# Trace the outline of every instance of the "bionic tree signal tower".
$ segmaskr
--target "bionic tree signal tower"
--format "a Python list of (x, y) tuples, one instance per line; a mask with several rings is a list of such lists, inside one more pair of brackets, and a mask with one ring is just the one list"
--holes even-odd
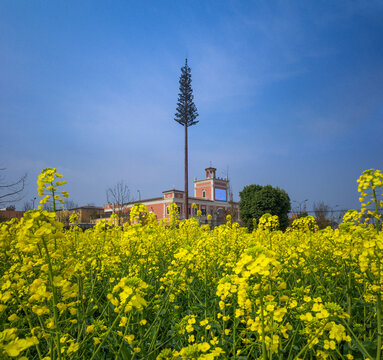
[(181, 74), (179, 82), (180, 85), (179, 90), (178, 98), (177, 107), (174, 120), (184, 127), (185, 139), (185, 180), (184, 203), (184, 207), (185, 219), (189, 218), (188, 217), (188, 134), (187, 129), (191, 126), (196, 124), (200, 121), (195, 120), (198, 116), (197, 109), (193, 101), (194, 97), (191, 85), (191, 70), (187, 63), (187, 57), (185, 60), (185, 66), (181, 68)]

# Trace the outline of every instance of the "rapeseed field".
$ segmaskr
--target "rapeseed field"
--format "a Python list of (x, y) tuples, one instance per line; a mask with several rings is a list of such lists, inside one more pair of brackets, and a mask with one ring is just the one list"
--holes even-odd
[[(313, 217), (299, 218), (284, 232), (278, 230), (278, 217), (264, 215), (252, 234), (227, 217), (227, 223), (211, 229), (209, 225), (200, 225), (197, 218), (179, 221), (176, 207), (171, 209), (171, 219), (159, 222), (142, 204), (131, 209), (130, 222), (121, 227), (115, 226), (113, 221), (101, 221), (92, 229), (82, 231), (76, 224), (76, 216), (71, 216), (71, 226), (67, 230), (56, 218), (55, 211), (69, 194), (60, 190), (66, 183), (55, 169), (45, 169), (38, 178), (38, 190), (42, 199), (39, 209), (28, 211), (20, 221), (14, 219), (0, 225), (0, 359), (42, 360), (87, 359), (207, 359), (381, 359), (382, 337), (383, 241), (379, 213), (382, 208), (383, 174), (377, 170), (366, 170), (357, 181), (362, 209), (348, 211), (338, 228), (319, 230)], [(42, 209), (49, 203), (53, 212)]]

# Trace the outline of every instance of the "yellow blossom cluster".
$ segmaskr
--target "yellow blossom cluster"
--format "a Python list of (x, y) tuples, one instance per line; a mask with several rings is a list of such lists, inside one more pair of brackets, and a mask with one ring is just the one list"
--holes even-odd
[(365, 170), (358, 180), (358, 192), (360, 192), (361, 212), (366, 216), (375, 218), (378, 229), (381, 216), (378, 210), (379, 208), (383, 208), (383, 174), (380, 170), (370, 169), (369, 170)]
[(303, 217), (295, 219), (292, 224), (291, 228), (295, 230), (311, 232), (317, 231), (319, 228), (313, 216), (306, 216), (308, 217)]
[(279, 220), (278, 216), (269, 214), (270, 213), (265, 213), (259, 220), (258, 225), (258, 229), (263, 231), (267, 230), (271, 231), (276, 230), (279, 228)]
[(56, 200), (62, 204), (63, 204), (65, 199), (69, 197), (69, 195), (66, 190), (58, 191), (58, 188), (63, 185), (67, 184), (66, 180), (61, 181), (57, 181), (57, 178), (62, 178), (63, 176), (57, 172), (56, 168), (48, 168), (43, 170), (39, 176), (37, 181), (38, 189), (38, 195), (43, 197), (40, 201), (39, 209), (43, 209), (45, 207), (50, 203), (52, 204), (52, 210), (55, 211), (57, 210), (56, 205)]

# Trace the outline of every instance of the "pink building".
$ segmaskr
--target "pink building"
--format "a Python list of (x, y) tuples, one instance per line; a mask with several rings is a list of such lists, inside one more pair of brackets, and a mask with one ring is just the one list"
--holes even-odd
[[(201, 220), (202, 223), (207, 223), (207, 215), (212, 215), (212, 224), (217, 225), (224, 223), (227, 214), (231, 214), (233, 221), (239, 221), (239, 208), (237, 202), (230, 201), (229, 186), (229, 179), (216, 178), (216, 168), (210, 167), (205, 169), (206, 173), (206, 178), (200, 180), (194, 179), (194, 196), (189, 198), (189, 217), (195, 216), (197, 210), (201, 210), (202, 215)], [(159, 220), (169, 217), (168, 206), (172, 203), (176, 203), (178, 207), (181, 219), (185, 219), (184, 198), (184, 191), (173, 189), (164, 191), (162, 196), (160, 197), (131, 202), (123, 205), (123, 211), (130, 211), (131, 207), (138, 203), (145, 204), (149, 211), (154, 212)], [(111, 205), (106, 205), (105, 209), (105, 213), (112, 213), (113, 209)], [(194, 202), (198, 208), (191, 209)]]

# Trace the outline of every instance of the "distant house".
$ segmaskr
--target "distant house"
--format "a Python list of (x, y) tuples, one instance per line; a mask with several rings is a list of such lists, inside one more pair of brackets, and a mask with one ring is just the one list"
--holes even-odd
[(60, 210), (56, 212), (56, 217), (58, 221), (65, 223), (69, 223), (69, 217), (73, 214), (77, 214), (78, 218), (80, 224), (88, 224), (92, 223), (92, 220), (100, 217), (104, 215), (104, 208), (95, 206), (82, 206), (80, 207), (73, 208), (66, 210)]
[(14, 207), (10, 207), (8, 208), (4, 208), (0, 209), (0, 222), (4, 221), (8, 221), (12, 219), (13, 218), (21, 219), (24, 213), (24, 211), (16, 211)]
[[(204, 223), (207, 223), (207, 217), (210, 213), (214, 225), (223, 224), (226, 220), (226, 215), (231, 213), (233, 221), (239, 221), (239, 207), (237, 202), (230, 201), (229, 186), (229, 179), (216, 178), (216, 168), (210, 167), (205, 169), (206, 175), (206, 179), (194, 180), (194, 196), (189, 198), (189, 206), (188, 210), (189, 217), (196, 215), (197, 210), (201, 210), (202, 215), (200, 220)], [(110, 215), (114, 212), (129, 212), (134, 205), (140, 203), (145, 205), (149, 211), (155, 213), (158, 220), (170, 217), (168, 208), (171, 203), (175, 203), (179, 208), (180, 219), (185, 219), (184, 198), (184, 191), (175, 189), (165, 190), (161, 197), (152, 198), (126, 203), (119, 207), (113, 206), (109, 204), (104, 207), (105, 213)], [(192, 203), (196, 203), (196, 209), (192, 208)]]

